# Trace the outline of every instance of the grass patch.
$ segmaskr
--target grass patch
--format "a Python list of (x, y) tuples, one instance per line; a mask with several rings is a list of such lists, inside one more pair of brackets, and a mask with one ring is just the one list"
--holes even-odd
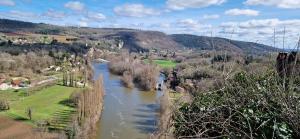
[(184, 96), (182, 95), (184, 94), (173, 91), (169, 91), (169, 96), (173, 103), (174, 102), (178, 100), (182, 97)]
[[(173, 61), (169, 60), (153, 60), (153, 62), (163, 68), (172, 68), (176, 67), (177, 63)], [(149, 63), (149, 60), (147, 59), (143, 61), (147, 62), (145, 63)]]
[[(54, 86), (49, 87), (36, 92), (32, 95), (27, 97), (25, 97), (25, 90), (20, 90), (16, 92), (12, 90), (4, 91), (0, 91), (0, 98), (4, 98), (10, 102), (10, 110), (4, 112), (0, 112), (1, 115), (3, 115), (7, 116), (16, 120), (21, 120), (31, 124), (38, 121), (45, 120), (49, 120), (53, 118), (58, 111), (74, 111), (74, 108), (67, 106), (62, 103), (65, 100), (69, 98), (69, 97), (76, 88), (67, 87), (58, 85), (54, 85)], [(30, 121), (27, 116), (26, 111), (29, 108), (33, 109), (32, 110), (32, 120)]]
[(8, 89), (10, 90), (0, 91), (0, 99), (6, 100), (11, 102), (9, 103), (14, 103), (12, 102), (17, 101), (21, 98), (25, 96), (25, 94), (26, 90), (24, 89), (16, 90), (12, 89)]
[(183, 95), (184, 94), (180, 93), (174, 91), (170, 91), (169, 94), (172, 99), (178, 99), (183, 96)]

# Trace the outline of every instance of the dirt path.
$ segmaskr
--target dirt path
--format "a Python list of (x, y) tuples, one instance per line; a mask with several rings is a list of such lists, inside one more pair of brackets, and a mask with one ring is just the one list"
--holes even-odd
[(44, 139), (56, 139), (59, 137), (55, 134), (43, 134), (43, 136), (42, 136), (36, 132), (34, 132), (32, 127), (21, 122), (15, 121), (8, 118), (2, 117), (0, 117), (0, 139)]

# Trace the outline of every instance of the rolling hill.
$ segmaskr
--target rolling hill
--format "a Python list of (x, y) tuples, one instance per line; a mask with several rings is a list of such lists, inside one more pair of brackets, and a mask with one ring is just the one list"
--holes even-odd
[(250, 42), (239, 41), (227, 39), (226, 38), (212, 37), (200, 36), (184, 34), (173, 34), (175, 35), (170, 35), (173, 40), (182, 45), (188, 48), (198, 49), (203, 50), (214, 50), (212, 49), (219, 50), (225, 50), (235, 52), (251, 53), (253, 54), (270, 52), (279, 50), (276, 48), (262, 44)]
[(125, 43), (123, 48), (136, 52), (143, 51), (147, 51), (150, 49), (165, 49), (173, 51), (186, 48), (191, 48), (201, 50), (210, 50), (214, 49), (219, 50), (223, 50), (241, 53), (249, 53), (253, 54), (269, 52), (279, 50), (273, 47), (261, 44), (251, 42), (247, 42), (231, 40), (224, 38), (200, 36), (185, 34), (180, 34), (168, 35), (164, 33), (156, 31), (145, 31), (133, 29), (117, 28), (94, 28), (65, 27), (40, 23), (34, 23), (19, 21), (4, 19), (0, 19), (0, 32), (5, 33), (17, 33), (21, 32), (41, 34), (50, 35), (68, 35), (75, 36), (83, 40), (114, 40), (116, 39), (121, 40)]

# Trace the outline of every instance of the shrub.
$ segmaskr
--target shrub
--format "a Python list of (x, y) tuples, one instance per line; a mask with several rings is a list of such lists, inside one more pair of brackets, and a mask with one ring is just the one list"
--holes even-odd
[(244, 68), (247, 73), (257, 74), (262, 73), (266, 73), (270, 68), (264, 64), (258, 63), (251, 63), (247, 65), (244, 67)]
[(216, 62), (227, 62), (231, 60), (232, 58), (232, 56), (223, 54), (221, 55), (217, 55), (213, 57), (211, 62), (213, 63)]
[(113, 73), (119, 75), (123, 75), (124, 72), (127, 71), (131, 70), (130, 64), (123, 61), (118, 61), (120, 62), (110, 62), (109, 65), (109, 70)]
[(172, 73), (172, 69), (168, 68), (163, 68), (162, 70), (161, 68), (161, 73), (163, 73), (166, 77)]
[(4, 100), (0, 100), (0, 111), (10, 110), (8, 109), (10, 109), (8, 101)]
[(251, 54), (250, 56), (246, 56), (244, 59), (246, 65), (247, 65), (253, 62), (254, 60), (253, 56)]
[[(239, 73), (235, 74), (234, 78), (227, 81), (224, 89), (213, 92), (205, 93), (199, 93), (190, 104), (187, 103), (179, 106), (174, 112), (173, 117), (174, 121), (173, 125), (175, 128), (174, 133), (177, 137), (184, 138), (186, 137), (191, 138), (300, 138), (300, 103), (299, 105), (300, 96), (292, 89), (284, 90), (278, 81), (277, 73), (276, 75), (274, 71), (268, 74), (258, 75)], [(290, 87), (297, 86), (296, 84), (290, 84)]]
[(182, 56), (177, 56), (175, 59), (176, 64), (177, 63), (180, 63), (184, 61), (186, 59)]
[(54, 59), (51, 57), (47, 55), (38, 55), (38, 53), (28, 52), (30, 53), (25, 54), (21, 54), (16, 56), (5, 53), (1, 53), (0, 51), (0, 59), (5, 59), (5, 61), (0, 63), (0, 70), (3, 72), (7, 73), (11, 73), (15, 76), (32, 76), (34, 72), (35, 73), (40, 73), (37, 71), (41, 71), (41, 70), (54, 64)]
[(181, 78), (188, 79), (194, 79), (198, 80), (210, 78), (215, 77), (221, 75), (216, 70), (208, 68), (209, 67), (190, 67), (185, 69), (180, 72), (179, 71), (179, 75)]
[(134, 81), (140, 89), (142, 89), (146, 91), (148, 91), (152, 90), (156, 87), (156, 83), (158, 75), (157, 69), (153, 66), (149, 65), (145, 65), (135, 69), (134, 74)]
[(72, 93), (67, 101), (67, 104), (66, 105), (73, 107), (74, 107), (78, 106), (79, 100), (82, 94), (81, 93), (83, 92), (79, 91), (76, 91)]
[(122, 55), (118, 57), (114, 57), (109, 64), (109, 68), (110, 70), (113, 74), (122, 75), (122, 81), (125, 86), (130, 88), (134, 86), (133, 83), (135, 83), (137, 87), (138, 87), (143, 90), (148, 91), (152, 90), (155, 88), (158, 75), (158, 69), (154, 66), (150, 64), (147, 64), (138, 59), (135, 59), (127, 55), (122, 54)]
[(133, 76), (130, 72), (126, 71), (123, 73), (122, 79), (121, 77), (121, 80), (124, 85), (125, 86), (129, 88), (133, 88), (134, 86), (133, 81), (133, 77), (131, 76)]

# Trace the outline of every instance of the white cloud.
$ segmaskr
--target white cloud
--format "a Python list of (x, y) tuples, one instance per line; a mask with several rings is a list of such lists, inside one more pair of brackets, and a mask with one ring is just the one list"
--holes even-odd
[(40, 15), (30, 12), (22, 11), (14, 10), (10, 10), (12, 11), (5, 12), (1, 12), (0, 15), (3, 18), (10, 18), (20, 20), (32, 20), (37, 19), (41, 16)]
[(61, 19), (67, 16), (66, 15), (64, 12), (56, 11), (52, 9), (50, 9), (42, 15), (44, 15), (44, 16), (55, 19)]
[(88, 12), (87, 16), (85, 17), (89, 19), (90, 20), (95, 21), (99, 22), (97, 21), (102, 21), (106, 19), (106, 16), (104, 14), (95, 12)]
[(82, 3), (78, 1), (70, 1), (68, 2), (64, 5), (65, 7), (75, 11), (83, 11), (85, 9), (85, 5)]
[(111, 28), (121, 28), (123, 26), (117, 23), (112, 23), (111, 25), (110, 23), (108, 27)]
[(290, 25), (291, 26), (300, 25), (300, 20), (280, 20), (275, 18), (273, 19), (264, 19), (256, 20), (256, 19), (240, 22), (227, 22), (221, 23), (221, 27), (241, 28), (246, 29), (255, 29), (268, 28), (272, 28), (286, 26)]
[(236, 22), (224, 22), (220, 24), (220, 27), (225, 28), (232, 28), (236, 27), (238, 23)]
[(216, 14), (211, 14), (213, 15), (203, 15), (203, 19), (218, 19), (220, 16)]
[(177, 22), (180, 26), (185, 27), (197, 28), (200, 24), (199, 23), (199, 22), (196, 21), (192, 19), (182, 19), (184, 20), (180, 20)]
[(162, 28), (170, 28), (172, 26), (168, 23), (162, 23), (158, 25)]
[(176, 10), (182, 10), (188, 8), (198, 8), (207, 7), (213, 5), (219, 5), (225, 2), (227, 0), (167, 0), (167, 5), (169, 9)]
[(284, 32), (284, 28), (285, 28), (285, 32), (286, 44), (287, 47), (292, 48), (296, 45), (297, 37), (299, 37), (300, 27), (300, 19), (284, 20), (282, 20), (274, 18), (275, 19), (264, 19), (256, 20), (256, 19), (240, 22), (225, 22), (221, 24), (219, 29), (219, 33), (225, 35), (231, 34), (235, 37), (233, 38), (236, 39), (246, 41), (259, 41), (259, 43), (270, 44), (268, 45), (273, 45), (273, 40), (274, 30), (275, 28), (276, 38), (276, 46), (280, 48), (283, 44), (282, 45), (282, 40)]
[(251, 20), (239, 23), (239, 27), (242, 28), (248, 28), (250, 29), (253, 28), (251, 29), (256, 28), (262, 28), (275, 27), (279, 25), (281, 21), (280, 21), (277, 19), (265, 19), (261, 20)]
[(178, 20), (174, 25), (175, 30), (176, 30), (182, 33), (187, 33), (191, 34), (196, 33), (207, 31), (207, 30), (212, 28), (212, 26), (210, 25), (202, 24), (198, 21), (191, 19), (184, 19), (182, 20)]
[(79, 21), (78, 25), (81, 27), (87, 27), (88, 25), (88, 23), (84, 21)]
[(300, 8), (300, 1), (298, 0), (248, 0), (244, 3), (247, 5), (259, 5), (274, 6), (281, 8), (289, 8), (291, 9)]
[(126, 5), (119, 6), (114, 8), (114, 11), (117, 15), (131, 17), (142, 17), (155, 15), (159, 15), (160, 13), (159, 11), (151, 8), (146, 8), (144, 5), (140, 4), (124, 4)]
[(224, 14), (228, 15), (237, 16), (241, 15), (250, 16), (257, 16), (259, 15), (259, 11), (248, 9), (231, 9), (224, 12), (226, 13)]
[(295, 27), (299, 28), (300, 26), (300, 19), (293, 19), (289, 20), (282, 21), (279, 23), (283, 26)]
[[(275, 33), (282, 34), (283, 32), (283, 28), (286, 28), (286, 31), (290, 33), (297, 34), (300, 30), (300, 19), (285, 20), (281, 20), (274, 18), (276, 19), (271, 19), (251, 20), (240, 22), (225, 22), (220, 25), (220, 27), (225, 28), (229, 28), (238, 30), (242, 30), (254, 33), (257, 32), (261, 32), (258, 34), (267, 34), (272, 35), (275, 28), (277, 31), (277, 32)], [(280, 31), (277, 30), (282, 30)]]
[(273, 28), (281, 28), (285, 27), (290, 28), (295, 28), (295, 30), (300, 27), (300, 19), (281, 20), (280, 20), (276, 18), (272, 19), (263, 19), (257, 20), (255, 19), (242, 22), (225, 22), (221, 24), (221, 27), (236, 27), (248, 29), (252, 29)]
[(15, 2), (12, 0), (1, 0), (0, 3), (0, 5), (5, 6), (15, 6)]

